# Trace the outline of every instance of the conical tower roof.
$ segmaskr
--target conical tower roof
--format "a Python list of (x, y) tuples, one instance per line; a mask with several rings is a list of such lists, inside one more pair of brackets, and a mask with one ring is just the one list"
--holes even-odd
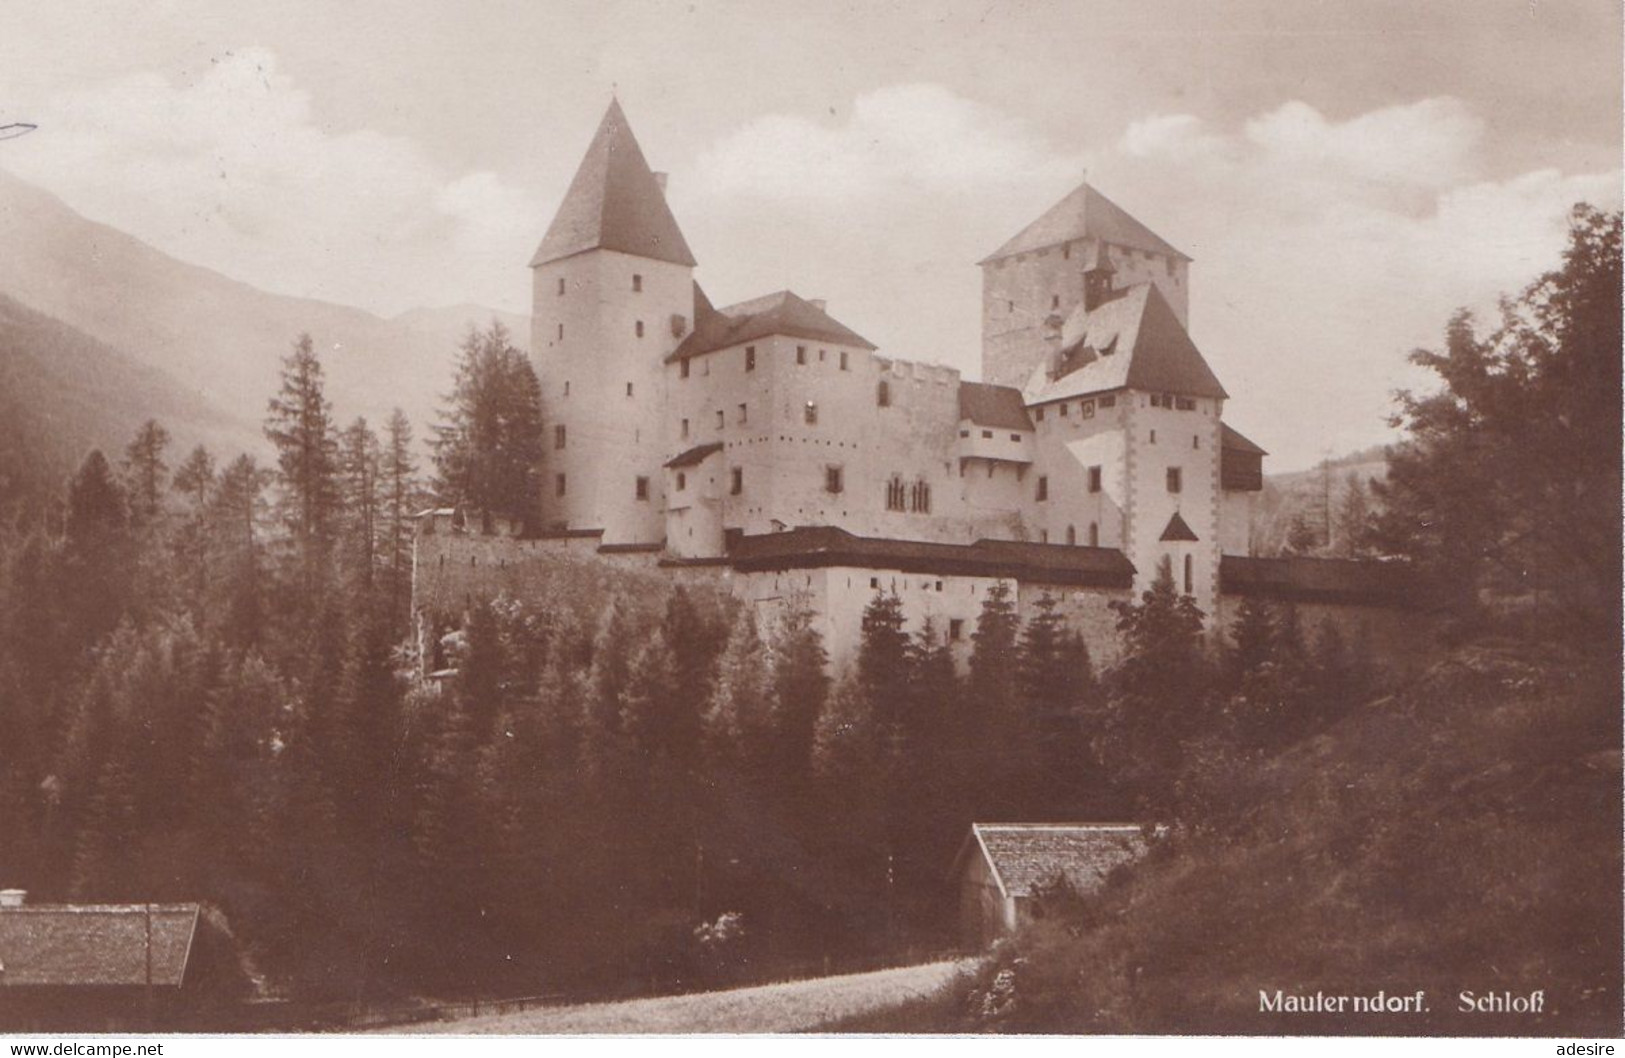
[(667, 204), (663, 190), (648, 165), (618, 102), (612, 100), (551, 224), (530, 264), (534, 267), (590, 250), (606, 249), (692, 267), (697, 264)]

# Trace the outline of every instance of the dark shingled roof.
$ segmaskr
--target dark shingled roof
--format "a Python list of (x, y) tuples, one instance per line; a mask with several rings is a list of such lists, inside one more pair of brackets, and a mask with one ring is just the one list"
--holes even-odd
[(1159, 539), (1163, 542), (1195, 542), (1199, 539), (1177, 510), (1172, 516)]
[(724, 446), (722, 442), (713, 442), (693, 447), (681, 453), (663, 465), (667, 468), (684, 468), (698, 465), (711, 455), (722, 450)]
[[(0, 909), (0, 989), (24, 986), (76, 986), (145, 985), (148, 980), (148, 905), (38, 905)], [(200, 911), (197, 904), (150, 905), (151, 983), (161, 986), (179, 986), (183, 980)]]
[(1223, 555), (1220, 562), (1219, 590), (1224, 594), (1273, 598), (1285, 601), (1404, 606), (1412, 605), (1417, 599), (1417, 585), (1413, 570), (1403, 563), (1391, 562), (1306, 558), (1263, 558)]
[(1143, 856), (1148, 846), (1142, 827), (1132, 824), (991, 824), (974, 824), (958, 862), (968, 853), (984, 855), (1004, 896), (1028, 898), (1036, 887), (1063, 875), (1077, 891), (1088, 892), (1098, 887), (1113, 868)]
[(1028, 413), (1020, 390), (1013, 387), (963, 381), (959, 385), (959, 412), (961, 420), (968, 420), (980, 426), (1009, 430), (1034, 430), (1034, 425)]
[(1233, 451), (1262, 456), (1268, 454), (1268, 452), (1235, 430), (1227, 424), (1221, 424), (1221, 449), (1229, 451)]
[(617, 101), (612, 101), (548, 230), (531, 261), (532, 268), (589, 250), (604, 249), (690, 266), (697, 264), (668, 206), (665, 195), (649, 167)]
[(1134, 567), (1119, 550), (984, 539), (971, 544), (950, 544), (856, 536), (838, 527), (820, 526), (735, 538), (727, 552), (736, 569), (751, 572), (843, 566), (914, 573), (1002, 577), (1047, 584), (1128, 589), (1132, 584)]
[(774, 335), (780, 335), (874, 350), (875, 345), (831, 317), (827, 312), (789, 291), (781, 291), (717, 310), (703, 313), (697, 303), (695, 328), (665, 360), (670, 363)]
[(1045, 362), (1035, 372), (1024, 393), (1029, 406), (1125, 388), (1223, 400), (1228, 395), (1159, 289), (1152, 283), (1141, 283), (1116, 293), (1115, 297), (1088, 312), (1080, 305), (1064, 325), (1058, 377), (1049, 378), (1053, 366)]
[(1020, 254), (1085, 238), (1092, 238), (1108, 243), (1169, 255), (1188, 261), (1189, 257), (1168, 243), (1085, 182), (979, 263), (983, 264)]

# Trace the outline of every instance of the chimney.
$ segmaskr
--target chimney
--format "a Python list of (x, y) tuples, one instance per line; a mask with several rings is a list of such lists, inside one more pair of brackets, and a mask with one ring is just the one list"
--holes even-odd
[(808, 303), (821, 312), (826, 311), (827, 307), (827, 300), (823, 298), (809, 298)]
[(668, 173), (656, 171), (652, 174), (661, 192), (665, 193), (668, 181)]
[(0, 893), (0, 908), (18, 908), (24, 906), (26, 899), (27, 891), (20, 889), (2, 889)]

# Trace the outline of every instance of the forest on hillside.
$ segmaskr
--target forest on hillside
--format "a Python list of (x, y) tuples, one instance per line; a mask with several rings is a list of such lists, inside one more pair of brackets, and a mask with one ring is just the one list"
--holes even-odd
[(1048, 601), (1025, 623), (1005, 590), (986, 597), (967, 672), (955, 671), (942, 628), (905, 629), (897, 596), (878, 592), (864, 615), (861, 651), (852, 671), (829, 674), (821, 639), (804, 612), (766, 630), (728, 596), (625, 572), (581, 579), (546, 604), (503, 599), (438, 617), (449, 678), (423, 682), (408, 619), (412, 513), (429, 501), (535, 520), (532, 472), (543, 433), (530, 365), (498, 324), (463, 343), (428, 467), (418, 467), (408, 421), (334, 423), (314, 342), (297, 340), (266, 409), (271, 466), (242, 455), (222, 465), (201, 445), (179, 455), (161, 422), (143, 422), (122, 452), (90, 451), (58, 495), (14, 514), (0, 541), (0, 880), (43, 901), (201, 900), (211, 944), (235, 970), (210, 980), (215, 1004), (268, 995), (314, 1001), (397, 996), (684, 988), (770, 975), (789, 965), (865, 965), (953, 945), (953, 895), (944, 872), (972, 819), (1173, 818), (1216, 793), (1212, 781), (1186, 781), (1195, 746), (1216, 740), (1239, 763), (1336, 722), (1347, 690), (1379, 681), (1379, 667), (1331, 629), (1301, 628), (1294, 611), (1248, 602), (1232, 649), (1215, 658), (1200, 649), (1204, 617), (1166, 576), (1142, 599), (1118, 608), (1123, 662), (1100, 673)]

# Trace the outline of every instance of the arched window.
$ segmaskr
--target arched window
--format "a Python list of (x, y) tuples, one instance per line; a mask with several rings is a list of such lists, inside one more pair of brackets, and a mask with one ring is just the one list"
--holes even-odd
[(1188, 554), (1184, 556), (1183, 569), (1184, 593), (1188, 595), (1193, 593), (1193, 557)]
[(1077, 542), (1076, 531), (1074, 526), (1068, 524), (1066, 531), (1066, 543), (1070, 546), (1075, 546)]
[(890, 398), (889, 381), (882, 379), (877, 386), (877, 405), (880, 407), (889, 407), (891, 402)]
[(1099, 547), (1099, 528), (1097, 522), (1091, 522), (1089, 526), (1088, 535), (1088, 543), (1090, 547)]

